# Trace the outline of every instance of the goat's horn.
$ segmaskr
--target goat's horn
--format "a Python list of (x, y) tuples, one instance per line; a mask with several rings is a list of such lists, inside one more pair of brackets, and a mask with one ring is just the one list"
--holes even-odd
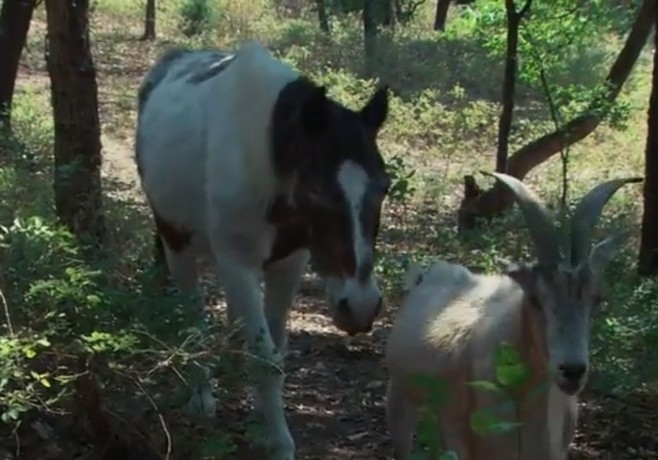
[(529, 231), (535, 247), (538, 260), (540, 263), (549, 265), (558, 264), (562, 259), (559, 236), (552, 215), (537, 196), (527, 186), (517, 179), (506, 174), (500, 173), (488, 173), (483, 171), (483, 173), (493, 176), (507, 186), (513, 194), (524, 216)]
[(574, 211), (571, 221), (571, 265), (576, 266), (584, 260), (589, 255), (591, 242), (592, 231), (601, 216), (603, 208), (615, 192), (625, 184), (643, 182), (643, 177), (632, 177), (634, 178), (615, 179), (604, 182), (596, 186), (587, 193), (579, 202)]

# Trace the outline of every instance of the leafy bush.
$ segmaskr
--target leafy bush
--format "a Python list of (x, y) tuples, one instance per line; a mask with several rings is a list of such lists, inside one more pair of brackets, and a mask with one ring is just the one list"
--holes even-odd
[(180, 16), (179, 28), (186, 37), (190, 38), (201, 34), (209, 28), (211, 24), (213, 15), (213, 11), (210, 0), (183, 0), (181, 4), (179, 12)]

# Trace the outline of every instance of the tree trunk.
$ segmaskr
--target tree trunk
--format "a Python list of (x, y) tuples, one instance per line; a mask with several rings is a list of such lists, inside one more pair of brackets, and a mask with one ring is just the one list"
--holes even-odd
[[(571, 120), (560, 129), (545, 135), (523, 146), (509, 157), (507, 165), (507, 174), (522, 180), (535, 167), (541, 164), (563, 149), (581, 140), (593, 132), (607, 113), (609, 107), (615, 100), (621, 90), (641, 52), (653, 27), (653, 19), (658, 6), (657, 0), (644, 0), (638, 11), (635, 21), (623, 47), (611, 68), (604, 82), (606, 89), (592, 100), (584, 113)], [(470, 186), (468, 200), (466, 196), (467, 188), (465, 183), (465, 194), (458, 212), (459, 225), (465, 224), (463, 228), (471, 227), (466, 222), (475, 222), (477, 218), (490, 219), (508, 209), (512, 202), (505, 202), (502, 206), (498, 206), (500, 200), (496, 199), (497, 186), (474, 195)], [(468, 175), (470, 181), (475, 179)]]
[(316, 0), (316, 6), (318, 14), (318, 17), (320, 28), (325, 34), (330, 34), (330, 30), (329, 21), (325, 0)]
[(514, 0), (505, 0), (507, 20), (506, 54), (502, 94), (502, 112), (499, 121), (496, 161), (496, 171), (505, 173), (507, 169), (508, 150), (509, 142), (509, 136), (513, 119), (513, 113), (515, 101), (515, 96), (516, 76), (518, 64), (518, 48), (519, 28), (522, 20), (531, 7), (532, 0), (526, 0), (525, 6), (517, 13)]
[(438, 30), (442, 31), (445, 30), (446, 22), (450, 4), (451, 0), (437, 0), (437, 4), (436, 8), (434, 24), (434, 30)]
[(100, 127), (98, 109), (96, 75), (90, 48), (88, 21), (88, 0), (46, 0), (47, 22), (47, 46), (46, 59), (48, 72), (51, 80), (51, 99), (54, 117), (55, 139), (54, 153), (55, 161), (54, 188), (56, 212), (59, 219), (77, 236), (83, 241), (87, 241), (100, 248), (105, 238), (105, 224), (102, 212)]
[(366, 72), (370, 75), (374, 68), (374, 63), (376, 52), (377, 30), (377, 22), (376, 18), (377, 10), (377, 0), (364, 0), (363, 13), (362, 20), (363, 18), (364, 45), (366, 70)]
[(11, 110), (16, 79), (20, 57), (26, 41), (35, 4), (35, 0), (3, 0), (0, 12), (0, 56), (0, 128), (11, 129)]
[[(658, 34), (654, 32), (654, 53), (652, 86), (648, 114), (648, 131), (645, 154), (644, 201), (644, 205), (638, 266), (640, 276), (658, 275), (658, 53)], [(658, 30), (658, 9), (654, 14), (655, 30)]]
[(397, 23), (396, 4), (396, 0), (386, 0), (382, 5), (383, 13), (383, 17), (382, 24), (387, 27), (395, 28)]
[(140, 40), (154, 40), (156, 37), (155, 25), (156, 23), (156, 0), (146, 0), (145, 12), (144, 33)]

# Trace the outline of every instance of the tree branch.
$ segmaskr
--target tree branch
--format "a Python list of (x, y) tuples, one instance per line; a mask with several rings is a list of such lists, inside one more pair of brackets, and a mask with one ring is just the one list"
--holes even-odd
[[(604, 90), (597, 94), (582, 114), (570, 120), (559, 129), (538, 138), (526, 144), (511, 155), (507, 163), (507, 174), (522, 180), (532, 169), (541, 164), (566, 147), (573, 145), (593, 132), (607, 114), (629, 76), (642, 50), (653, 27), (654, 19), (658, 6), (657, 0), (644, 0), (638, 11), (632, 28), (621, 50), (603, 83)], [(496, 199), (497, 189), (494, 187), (475, 196), (471, 193), (465, 194), (458, 212), (459, 229), (472, 227), (476, 219), (481, 217), (488, 219), (503, 212), (511, 205), (512, 201)], [(470, 184), (473, 178), (467, 175)], [(465, 176), (465, 192), (467, 178)], [(471, 184), (469, 191), (473, 189)]]

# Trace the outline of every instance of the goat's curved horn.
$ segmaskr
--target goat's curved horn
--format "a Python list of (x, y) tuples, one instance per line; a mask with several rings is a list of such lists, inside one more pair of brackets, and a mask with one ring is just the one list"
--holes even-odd
[(494, 177), (507, 186), (513, 194), (524, 216), (529, 231), (534, 244), (538, 260), (540, 263), (549, 265), (558, 264), (562, 259), (559, 236), (552, 215), (537, 196), (527, 186), (517, 179), (506, 174), (494, 172), (495, 173), (488, 173), (483, 171), (483, 173)]
[(589, 255), (591, 242), (592, 230), (600, 218), (603, 208), (615, 192), (625, 184), (643, 182), (643, 177), (632, 177), (634, 178), (613, 179), (602, 183), (596, 186), (587, 193), (579, 202), (574, 211), (571, 221), (571, 264), (575, 266), (582, 262)]

